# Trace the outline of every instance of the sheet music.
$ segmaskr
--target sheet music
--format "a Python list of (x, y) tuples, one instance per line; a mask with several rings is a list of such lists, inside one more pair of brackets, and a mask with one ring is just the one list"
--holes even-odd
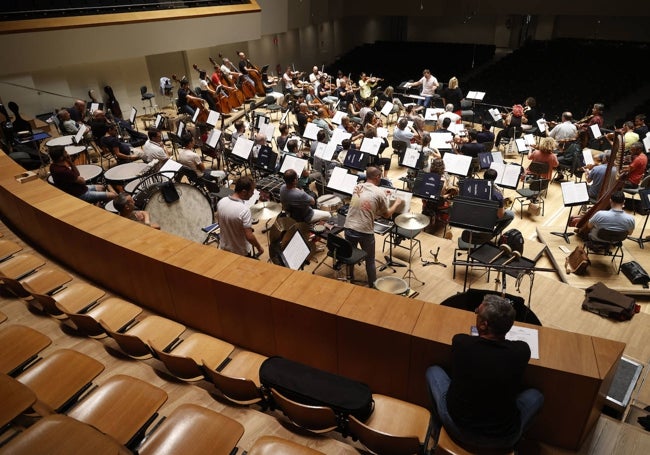
[(537, 329), (530, 328), (513, 325), (509, 332), (505, 336), (506, 339), (512, 341), (523, 341), (527, 343), (530, 349), (532, 359), (539, 359), (539, 333)]
[(456, 134), (461, 135), (461, 136), (465, 134), (466, 129), (464, 124), (462, 123), (453, 123), (449, 125), (448, 130)]
[(536, 142), (535, 138), (533, 134), (527, 133), (529, 134), (524, 134), (524, 138), (526, 142), (527, 145), (531, 146), (536, 144)]
[(430, 147), (438, 149), (452, 149), (451, 142), (453, 141), (453, 137), (452, 133), (433, 133), (429, 136), (431, 137), (431, 142)]
[(650, 135), (646, 135), (642, 142), (643, 142), (645, 149), (645, 151), (647, 154), (649, 149), (650, 151)]
[(345, 168), (335, 167), (333, 170), (327, 185), (330, 189), (351, 195), (353, 192), (358, 180), (357, 176), (353, 174), (349, 174)]
[(169, 160), (168, 158), (158, 172), (162, 173), (166, 173), (164, 174), (170, 173), (175, 174), (182, 166), (183, 165), (174, 160), (170, 158)]
[(314, 156), (319, 158), (321, 159), (325, 159), (324, 156), (323, 156), (326, 150), (327, 146), (327, 144), (322, 142), (318, 142), (315, 149)]
[(405, 152), (402, 161), (401, 165), (414, 169), (417, 169), (417, 163), (420, 157), (420, 150), (408, 147), (410, 148), (405, 148)]
[(390, 114), (394, 105), (392, 102), (388, 101), (386, 101), (380, 112), (382, 115), (387, 116)]
[(208, 116), (206, 120), (206, 123), (214, 127), (216, 127), (216, 125), (220, 117), (220, 115), (217, 111), (210, 110)]
[(220, 137), (221, 135), (221, 131), (217, 129), (212, 129), (214, 130), (211, 130), (206, 141), (207, 145), (213, 148), (216, 148)]
[(524, 138), (516, 138), (515, 141), (518, 152), (521, 154), (529, 152), (530, 150), (526, 141)]
[(254, 143), (253, 141), (242, 136), (239, 136), (232, 150), (232, 153), (237, 156), (244, 159), (244, 160), (248, 160), (253, 147)]
[(413, 194), (410, 192), (397, 189), (388, 189), (387, 187), (386, 192), (389, 199), (389, 203), (392, 204), (397, 197), (401, 198), (404, 202), (403, 206), (397, 213), (410, 213), (410, 205)]
[(383, 127), (377, 127), (376, 129), (377, 137), (382, 138), (387, 138), (389, 132), (387, 128)]
[(321, 128), (319, 127), (314, 123), (311, 123), (311, 122), (306, 125), (303, 137), (304, 138), (311, 140), (317, 140), (317, 134), (320, 130)]
[(589, 201), (589, 197), (586, 182), (572, 182), (569, 181), (565, 182), (561, 182), (561, 188), (563, 197), (564, 205), (567, 206), (580, 205), (585, 203)]
[(300, 232), (296, 231), (289, 242), (283, 250), (282, 255), (283, 261), (288, 268), (295, 270), (299, 270), (306, 260), (310, 253), (309, 247), (304, 240)]
[(286, 123), (289, 113), (290, 112), (288, 108), (281, 117), (280, 122), (281, 123)]
[(185, 124), (183, 121), (179, 121), (177, 131), (176, 133), (178, 137), (182, 137), (183, 134), (185, 130)]
[(495, 122), (497, 122), (502, 119), (502, 117), (500, 111), (496, 108), (489, 108), (488, 111)]
[(360, 150), (361, 151), (370, 155), (375, 156), (378, 154), (379, 149), (383, 142), (381, 138), (377, 137), (372, 138), (364, 138), (361, 145)]
[(90, 113), (93, 113), (100, 108), (100, 103), (98, 103), (92, 102), (90, 105)]
[(338, 128), (333, 131), (333, 132), (332, 136), (329, 142), (329, 143), (333, 143), (335, 145), (340, 145), (344, 139), (350, 139), (352, 134), (348, 132)]
[(334, 115), (331, 120), (332, 123), (339, 125), (341, 124), (341, 118), (347, 115), (345, 112), (341, 111), (336, 111)]
[(502, 152), (495, 151), (497, 152), (491, 152), (492, 157), (492, 161), (498, 163), (504, 163), (503, 156), (501, 153)]
[(426, 120), (437, 121), (438, 119), (438, 117), (433, 108), (427, 108), (425, 111), (425, 115), (424, 118), (426, 122)]
[(501, 162), (503, 163), (491, 162), (490, 168), (497, 171), (497, 178), (495, 181), (495, 183), (504, 187), (511, 188), (515, 189), (518, 185), (521, 171), (521, 166), (514, 164), (507, 163)]
[(79, 144), (82, 140), (84, 135), (88, 128), (85, 124), (80, 124), (78, 131), (75, 136), (74, 138), (74, 142), (75, 144)]
[(325, 148), (320, 158), (327, 161), (332, 161), (334, 156), (336, 152), (337, 145), (330, 141), (330, 142), (327, 143)]
[(591, 150), (591, 149), (586, 148), (582, 150), (583, 158), (585, 165), (593, 165), (595, 164)]
[(598, 124), (594, 124), (590, 126), (590, 129), (593, 135), (594, 139), (598, 139), (602, 137), (603, 136), (599, 126)]
[(259, 131), (265, 136), (267, 141), (269, 141), (274, 137), (275, 131), (275, 127), (273, 124), (269, 123), (260, 127)]
[(280, 173), (284, 173), (286, 170), (291, 169), (295, 170), (298, 176), (302, 175), (302, 171), (307, 167), (308, 160), (296, 157), (288, 154), (284, 156), (284, 157), (280, 171)]
[(201, 110), (202, 109), (196, 109), (194, 114), (192, 118), (192, 122), (196, 124), (199, 114), (200, 116)]
[(485, 92), (473, 91), (469, 91), (466, 96), (467, 99), (474, 100), (483, 100), (483, 97), (484, 99), (486, 93)]
[(467, 176), (471, 165), (472, 157), (468, 156), (451, 153), (445, 153), (443, 156), (443, 161), (445, 165), (445, 169), (448, 173), (461, 176)]
[(154, 122), (154, 128), (159, 129), (161, 128), (162, 120), (163, 122), (163, 117), (161, 114), (157, 114), (156, 118)]
[(541, 118), (536, 121), (536, 123), (540, 133), (544, 133), (547, 129), (547, 124), (545, 119), (543, 118)]
[(137, 113), (137, 109), (133, 107), (131, 107), (131, 109), (129, 119), (132, 124), (136, 123), (135, 122), (136, 117)]

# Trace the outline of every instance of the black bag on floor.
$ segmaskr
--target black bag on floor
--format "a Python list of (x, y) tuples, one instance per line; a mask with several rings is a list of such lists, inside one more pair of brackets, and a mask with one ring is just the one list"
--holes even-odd
[(586, 297), (582, 304), (582, 309), (588, 311), (598, 314), (602, 316), (621, 321), (630, 320), (634, 314), (639, 312), (640, 308), (634, 299), (614, 290), (609, 288), (600, 281), (585, 290)]
[(280, 357), (274, 356), (264, 361), (260, 368), (259, 376), (262, 386), (269, 391), (273, 388), (286, 397), (294, 401), (311, 406), (324, 406), (332, 408), (338, 414), (348, 415), (350, 414), (363, 421), (369, 417), (374, 408), (371, 390), (366, 384)]
[(629, 279), (631, 283), (636, 284), (641, 284), (645, 288), (649, 288), (650, 277), (648, 274), (638, 262), (634, 261), (630, 261), (621, 265), (621, 270), (625, 276)]

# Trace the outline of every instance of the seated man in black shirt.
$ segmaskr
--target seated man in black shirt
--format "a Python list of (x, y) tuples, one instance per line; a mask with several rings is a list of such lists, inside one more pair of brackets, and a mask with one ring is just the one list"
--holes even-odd
[(110, 123), (107, 127), (106, 134), (101, 138), (100, 142), (101, 146), (109, 150), (116, 158), (118, 164), (122, 164), (137, 160), (141, 158), (143, 154), (142, 150), (133, 149), (130, 144), (120, 141), (118, 134), (117, 127), (114, 123)]
[(510, 301), (497, 295), (486, 295), (477, 310), (476, 325), (478, 336), (457, 333), (452, 340), (452, 363), (449, 377), (441, 367), (433, 366), (427, 369), (426, 375), (434, 406), (434, 419), (444, 426), (448, 434), (459, 443), (466, 445), (468, 449), (513, 448), (543, 404), (543, 395), (536, 389), (522, 390), (522, 378), (531, 354), (529, 346), (524, 341), (510, 341), (505, 338), (506, 334), (512, 327), (516, 313)]

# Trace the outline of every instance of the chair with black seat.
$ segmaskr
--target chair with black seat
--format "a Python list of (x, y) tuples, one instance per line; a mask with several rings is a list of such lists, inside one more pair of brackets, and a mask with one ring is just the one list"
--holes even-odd
[[(494, 232), (483, 232), (466, 229), (462, 231), (461, 235), (458, 239), (457, 246), (454, 251), (454, 260), (465, 252), (467, 256), (468, 261), (470, 253), (485, 243), (490, 242), (497, 234)], [(456, 272), (456, 265), (453, 266), (453, 277), (455, 280)]]
[[(637, 188), (626, 188), (622, 190), (626, 195), (632, 196), (632, 199), (635, 200), (637, 195), (639, 195), (640, 190), (646, 189), (646, 188), (650, 187), (650, 174), (646, 174), (642, 179), (639, 184)], [(637, 207), (636, 203), (633, 203), (633, 210), (636, 215), (637, 212)]]
[(602, 228), (598, 230), (598, 240), (589, 240), (585, 241), (585, 249), (588, 254), (607, 256), (611, 257), (611, 262), (614, 263), (615, 259), (619, 259), (618, 265), (616, 267), (616, 272), (618, 275), (624, 258), (623, 241), (627, 238), (628, 234), (626, 231), (605, 229), (606, 228)]
[(366, 257), (366, 251), (355, 247), (343, 237), (329, 233), (327, 239), (327, 254), (312, 272), (313, 275), (326, 261), (328, 257), (333, 259), (333, 266), (328, 266), (337, 272), (337, 279), (339, 279), (338, 274), (344, 264), (347, 269), (344, 280), (349, 282), (353, 281), (353, 270), (354, 266), (361, 263)]
[(333, 409), (325, 406), (314, 406), (302, 404), (292, 400), (283, 395), (275, 389), (271, 387), (271, 395), (273, 402), (289, 419), (296, 427), (318, 434), (325, 433), (335, 430), (339, 427), (337, 416)]
[(529, 165), (524, 186), (516, 191), (519, 195), (514, 200), (520, 204), (520, 216), (523, 220), (523, 212), (524, 206), (529, 206), (531, 203), (538, 204), (541, 210), (541, 215), (544, 216), (544, 202), (550, 181), (546, 176), (549, 170), (549, 163), (533, 161)]
[(366, 447), (374, 453), (388, 455), (428, 454), (431, 429), (431, 414), (426, 408), (384, 395), (373, 394), (375, 408), (367, 421), (362, 422), (352, 415), (349, 416), (348, 428), (353, 439), (357, 439)]
[[(409, 263), (412, 258), (416, 250), (418, 252), (420, 259), (422, 256), (421, 240), (416, 238), (418, 234), (423, 230), (421, 229), (406, 229), (395, 224), (387, 236), (385, 236), (382, 248), (383, 253), (387, 244), (390, 245), (394, 248), (400, 247), (409, 250)], [(401, 243), (405, 240), (409, 242), (409, 246), (402, 245)]]
[[(146, 86), (141, 86), (140, 88), (141, 96), (141, 100), (144, 101), (149, 101), (150, 106), (149, 107), (153, 112), (154, 110), (153, 99), (155, 98), (155, 94), (150, 92), (148, 92), (148, 90)], [(143, 106), (143, 109), (146, 113), (147, 106)]]
[(460, 101), (461, 118), (463, 122), (474, 123), (475, 113), (473, 109), (473, 102), (470, 100), (464, 99)]
[(391, 144), (393, 151), (392, 153), (397, 155), (399, 160), (401, 160), (402, 159), (409, 144), (405, 141), (393, 140)]

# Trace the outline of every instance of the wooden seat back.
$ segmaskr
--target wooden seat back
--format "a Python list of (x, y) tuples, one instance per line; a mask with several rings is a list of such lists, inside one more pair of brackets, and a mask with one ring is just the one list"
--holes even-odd
[(281, 411), (291, 420), (293, 424), (299, 427), (310, 431), (314, 433), (323, 433), (332, 431), (338, 428), (338, 423), (336, 415), (331, 408), (320, 406), (311, 406), (296, 402), (284, 396), (272, 387), (271, 394), (274, 402)]

